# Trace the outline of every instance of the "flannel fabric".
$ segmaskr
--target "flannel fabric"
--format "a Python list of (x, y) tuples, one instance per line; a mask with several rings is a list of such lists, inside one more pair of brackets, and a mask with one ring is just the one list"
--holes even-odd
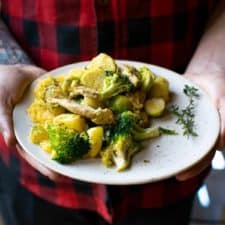
[[(142, 61), (163, 66), (182, 73), (189, 61), (195, 49), (210, 15), (216, 2), (212, 0), (148, 0), (142, 1), (136, 0), (36, 0), (2, 0), (2, 17), (12, 33), (18, 42), (37, 65), (49, 70), (67, 64), (90, 59), (100, 52), (105, 52), (116, 58)], [(105, 219), (110, 222), (136, 208), (145, 208), (162, 207), (194, 193), (201, 183), (205, 174), (184, 182), (179, 182), (174, 178), (151, 184), (128, 186), (106, 186), (98, 184), (85, 183), (75, 180), (66, 179), (58, 183), (53, 183), (33, 169), (23, 160), (19, 157), (15, 149), (8, 149), (5, 145), (2, 138), (0, 138), (0, 146), (1, 158), (23, 186), (40, 197), (55, 204), (69, 208), (93, 210), (98, 213)]]

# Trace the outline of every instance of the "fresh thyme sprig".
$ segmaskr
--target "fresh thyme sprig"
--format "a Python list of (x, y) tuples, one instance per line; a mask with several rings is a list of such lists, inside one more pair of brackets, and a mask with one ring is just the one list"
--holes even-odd
[(188, 105), (185, 108), (181, 109), (180, 109), (178, 105), (172, 105), (169, 110), (175, 115), (177, 116), (177, 118), (176, 123), (181, 125), (183, 130), (183, 135), (188, 137), (191, 136), (198, 136), (197, 132), (195, 131), (194, 130), (195, 125), (194, 116), (195, 118), (194, 112), (195, 104), (194, 99), (199, 97), (198, 90), (198, 89), (192, 86), (186, 85), (185, 84), (183, 91), (184, 93), (189, 99)]
[(185, 84), (183, 91), (186, 95), (192, 99), (195, 97), (198, 98), (199, 96), (198, 89), (192, 86), (186, 85)]

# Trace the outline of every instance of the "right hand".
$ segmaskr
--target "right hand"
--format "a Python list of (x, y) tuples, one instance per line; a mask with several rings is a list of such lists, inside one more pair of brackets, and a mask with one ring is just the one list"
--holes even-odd
[(22, 65), (16, 64), (18, 65), (0, 65), (0, 132), (1, 133), (7, 146), (16, 146), (18, 152), (22, 158), (26, 160), (29, 164), (41, 173), (49, 178), (54, 181), (62, 180), (62, 176), (46, 168), (35, 160), (29, 155), (17, 144), (13, 129), (12, 114), (13, 109), (16, 103), (20, 101), (26, 89), (31, 82), (38, 77), (46, 72), (42, 69), (38, 67), (30, 65)]

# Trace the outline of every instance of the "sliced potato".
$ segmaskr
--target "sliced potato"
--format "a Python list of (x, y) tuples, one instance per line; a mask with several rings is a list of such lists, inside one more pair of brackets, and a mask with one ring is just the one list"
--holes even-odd
[(81, 68), (73, 68), (75, 69), (71, 69), (69, 72), (68, 77), (70, 78), (74, 78), (81, 79), (82, 76), (85, 70)]
[(84, 118), (83, 118), (79, 115), (67, 113), (63, 114), (61, 114), (55, 117), (53, 121), (53, 124), (56, 125), (61, 125), (74, 130), (78, 132), (81, 132), (87, 129), (87, 125)]
[(104, 53), (100, 53), (100, 54), (93, 58), (88, 66), (88, 69), (98, 68), (102, 68), (105, 71), (110, 71), (115, 72), (117, 68), (116, 65), (115, 60), (114, 62), (113, 58), (108, 55)]
[(60, 83), (61, 84), (64, 80), (66, 77), (66, 76), (62, 74), (63, 75), (57, 75), (59, 76), (55, 77), (56, 81)]
[(150, 96), (153, 97), (161, 97), (167, 102), (169, 99), (169, 84), (168, 80), (163, 77), (159, 76), (157, 76), (154, 81), (152, 86), (150, 90)]
[(162, 98), (151, 98), (146, 101), (144, 106), (145, 110), (148, 115), (153, 117), (157, 117), (162, 115), (165, 109), (165, 100)]
[(81, 84), (90, 88), (100, 91), (102, 90), (104, 83), (105, 75), (105, 71), (101, 68), (94, 68), (90, 69), (86, 69), (81, 78)]
[(146, 66), (142, 66), (139, 70), (141, 75), (141, 87), (143, 91), (148, 92), (149, 92), (149, 91), (151, 88), (154, 82), (155, 76), (151, 70)]
[(96, 157), (99, 153), (102, 147), (103, 132), (103, 127), (99, 126), (97, 127), (93, 127), (87, 130), (87, 132), (89, 136), (90, 144), (91, 146), (89, 152), (87, 153), (87, 157), (92, 157), (90, 158)]

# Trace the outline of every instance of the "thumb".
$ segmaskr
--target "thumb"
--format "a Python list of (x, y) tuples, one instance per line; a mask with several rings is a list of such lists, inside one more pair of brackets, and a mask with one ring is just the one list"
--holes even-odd
[(7, 146), (11, 146), (15, 144), (16, 143), (16, 139), (14, 134), (12, 118), (12, 105), (9, 100), (6, 99), (8, 98), (0, 98), (0, 132), (3, 136), (4, 140), (7, 145)]

